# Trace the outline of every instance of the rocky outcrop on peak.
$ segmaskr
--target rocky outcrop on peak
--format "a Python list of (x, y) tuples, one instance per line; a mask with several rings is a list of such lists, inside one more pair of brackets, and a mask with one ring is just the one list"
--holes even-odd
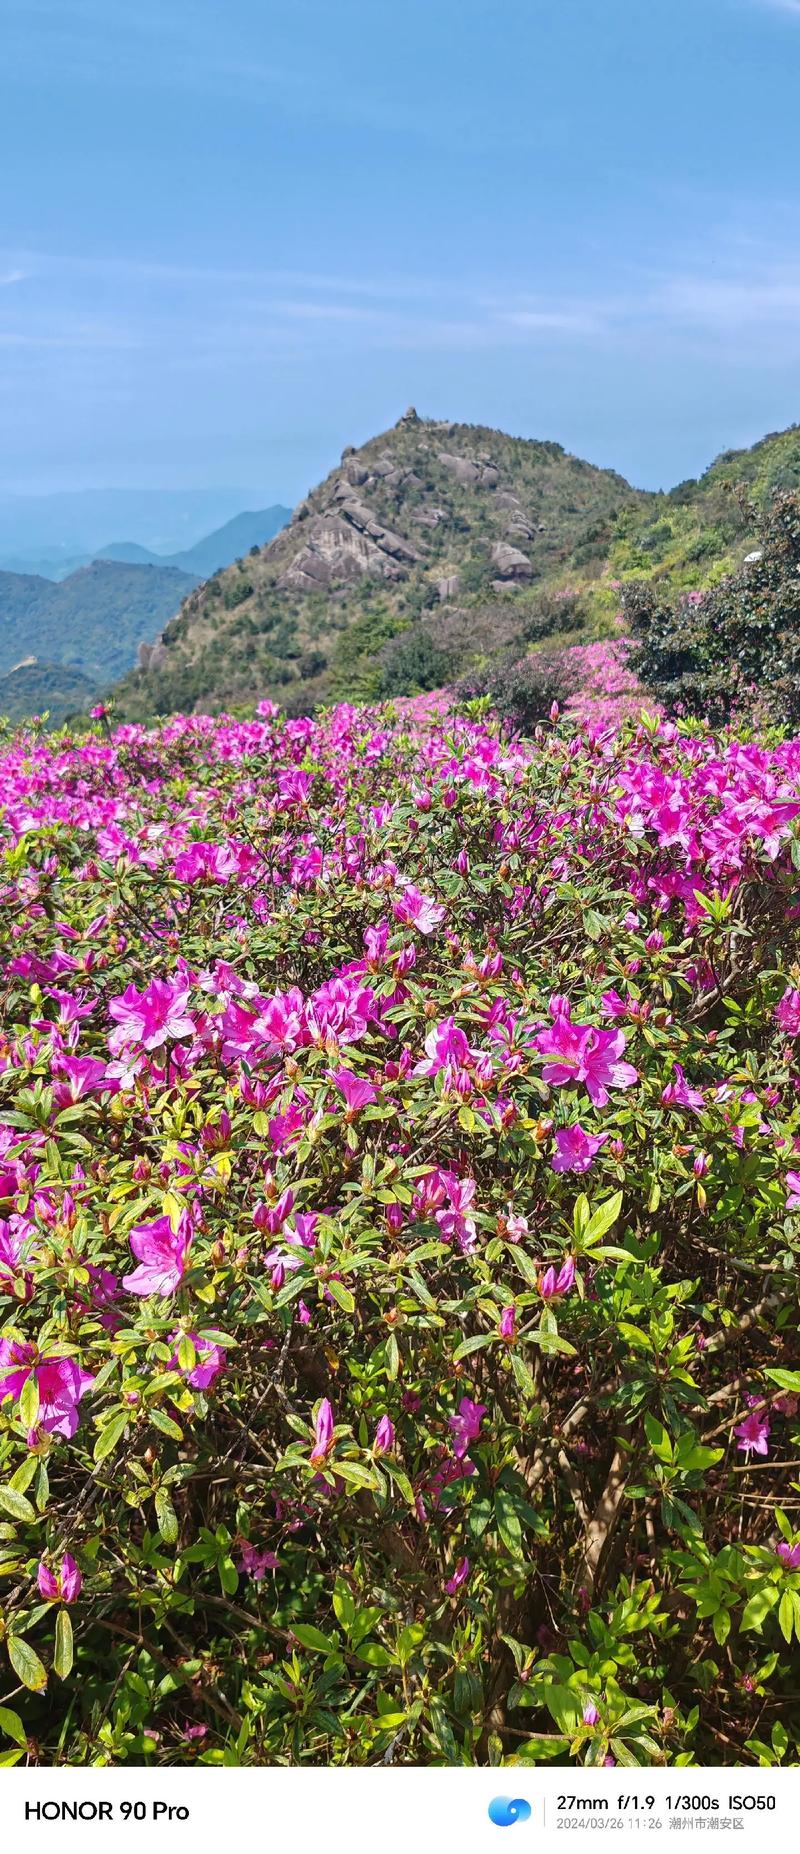
[(456, 481), (462, 484), (492, 489), (496, 487), (499, 481), (499, 472), (496, 465), (488, 458), (458, 455), (445, 451), (438, 451), (438, 463), (455, 477)]
[(532, 563), (528, 556), (520, 550), (507, 542), (497, 542), (491, 548), (491, 559), (497, 578), (501, 584), (531, 580), (535, 574)]
[(374, 517), (368, 506), (352, 497), (349, 486), (344, 485), (348, 495), (339, 497), (334, 490), (334, 501), (339, 501), (338, 510), (310, 516), (305, 530), (303, 547), (279, 574), (275, 582), (278, 589), (294, 588), (301, 591), (318, 591), (371, 574), (390, 580), (400, 578), (422, 557), (418, 549), (402, 536), (387, 528)]

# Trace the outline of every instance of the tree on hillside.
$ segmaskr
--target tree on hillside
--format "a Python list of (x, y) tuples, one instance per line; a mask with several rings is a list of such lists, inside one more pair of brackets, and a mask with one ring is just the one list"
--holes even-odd
[(800, 718), (800, 492), (778, 493), (761, 519), (751, 510), (760, 541), (739, 570), (709, 592), (685, 594), (676, 602), (652, 582), (632, 582), (622, 592), (626, 627), (637, 643), (629, 664), (643, 682), (671, 712), (705, 716), (717, 723), (758, 712), (778, 723), (796, 724)]

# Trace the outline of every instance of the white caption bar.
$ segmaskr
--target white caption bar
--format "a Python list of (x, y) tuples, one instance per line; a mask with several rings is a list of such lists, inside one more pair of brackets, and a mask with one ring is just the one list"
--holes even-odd
[(348, 1854), (440, 1854), (511, 1850), (511, 1854), (565, 1854), (578, 1848), (651, 1849), (732, 1846), (746, 1854), (777, 1853), (796, 1845), (800, 1805), (800, 1770), (563, 1770), (559, 1769), (443, 1770), (190, 1769), (15, 1770), (0, 1776), (0, 1846), (20, 1854), (58, 1848), (60, 1854), (170, 1848), (170, 1854), (195, 1854), (324, 1854), (344, 1848)]

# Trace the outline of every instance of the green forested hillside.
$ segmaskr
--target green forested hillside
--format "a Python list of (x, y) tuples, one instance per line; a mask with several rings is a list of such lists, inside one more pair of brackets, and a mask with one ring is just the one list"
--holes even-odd
[(31, 657), (9, 672), (0, 676), (0, 716), (13, 724), (30, 716), (48, 714), (51, 725), (57, 725), (69, 715), (88, 709), (96, 688), (95, 683), (80, 670), (67, 664), (42, 661)]
[(123, 674), (135, 660), (139, 643), (152, 637), (171, 617), (197, 581), (173, 568), (97, 560), (58, 583), (34, 576), (0, 573), (0, 674), (8, 672), (28, 656), (75, 667), (98, 687)]

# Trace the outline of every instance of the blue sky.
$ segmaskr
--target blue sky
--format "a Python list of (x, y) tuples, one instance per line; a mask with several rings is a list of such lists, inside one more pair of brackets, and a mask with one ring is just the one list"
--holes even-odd
[(800, 419), (800, 139), (795, 128), (800, 67), (800, 0), (282, 0), (1, 0), (0, 157), (4, 179), (0, 246), (0, 489), (40, 492), (94, 485), (252, 485), (265, 500), (295, 501), (343, 449), (393, 422), (410, 401), (421, 411), (552, 439), (647, 486), (667, 485), (698, 471), (720, 450)]

